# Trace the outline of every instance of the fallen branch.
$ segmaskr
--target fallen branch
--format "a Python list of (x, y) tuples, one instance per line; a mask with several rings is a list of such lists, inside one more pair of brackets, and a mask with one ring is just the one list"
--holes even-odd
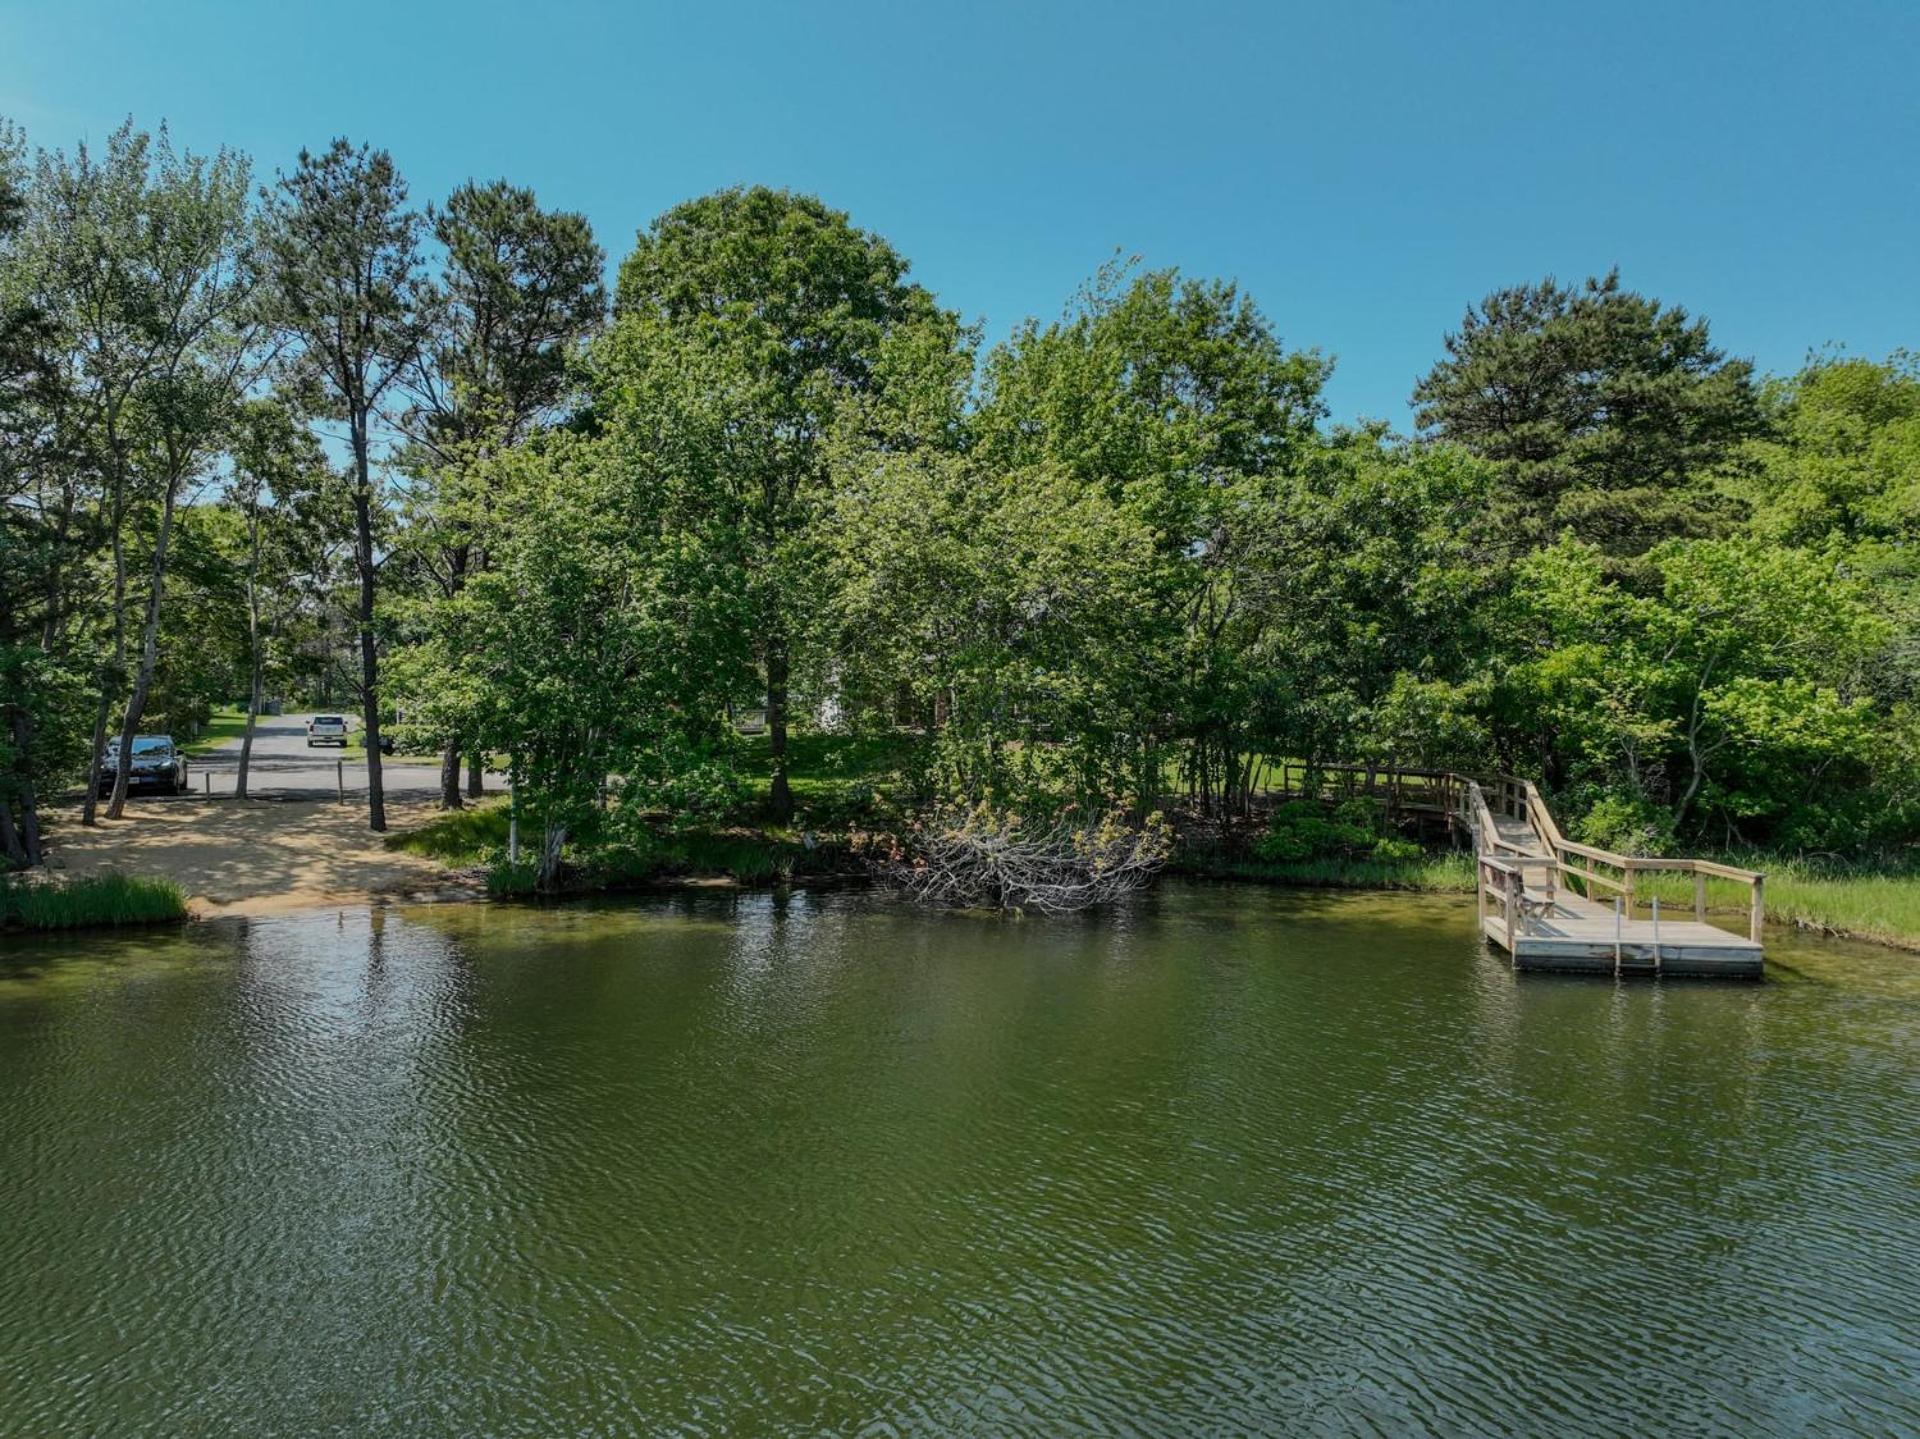
[(972, 809), (955, 807), (934, 812), (908, 834), (901, 856), (889, 868), (890, 877), (920, 903), (939, 906), (1036, 910), (1047, 915), (1064, 914), (1115, 901), (1149, 884), (1168, 858), (1172, 845), (1171, 828), (1157, 812), (1137, 829), (1115, 814), (1090, 822), (1070, 811), (1042, 822), (1027, 822), (1017, 815), (995, 813), (983, 805)]

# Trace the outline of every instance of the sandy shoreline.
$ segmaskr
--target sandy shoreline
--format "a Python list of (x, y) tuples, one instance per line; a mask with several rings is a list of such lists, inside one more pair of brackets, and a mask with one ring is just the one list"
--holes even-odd
[[(383, 836), (368, 831), (364, 804), (307, 800), (215, 800), (134, 801), (120, 821), (101, 820), (93, 830), (80, 825), (78, 805), (53, 811), (48, 832), (52, 870), (77, 877), (111, 871), (173, 879), (188, 893), (196, 918), (276, 914), (388, 896), (420, 901), (477, 897), (481, 886), (430, 859), (388, 849)], [(413, 828), (438, 813), (437, 799), (389, 800), (388, 836)]]

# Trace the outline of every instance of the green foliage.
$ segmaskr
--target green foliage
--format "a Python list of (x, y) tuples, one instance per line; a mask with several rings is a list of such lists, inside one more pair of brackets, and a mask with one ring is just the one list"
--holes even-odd
[(187, 915), (187, 896), (180, 886), (169, 880), (105, 873), (81, 879), (49, 880), (0, 879), (0, 929), (54, 930), (158, 923), (183, 920)]
[(1515, 549), (1538, 547), (1567, 531), (1613, 556), (1636, 556), (1667, 538), (1726, 534), (1738, 521), (1738, 512), (1709, 482), (1713, 471), (1762, 426), (1749, 362), (1728, 358), (1710, 342), (1706, 321), (1622, 288), (1617, 271), (1574, 288), (1547, 281), (1499, 290), (1468, 311), (1458, 332), (1445, 337), (1446, 356), (1417, 386), (1413, 396), (1422, 429), (1431, 436), (1463, 445), (1495, 464), (1501, 480), (1486, 520), (1490, 535)]
[(505, 803), (493, 803), (439, 814), (421, 826), (389, 837), (385, 842), (388, 848), (439, 860), (447, 864), (464, 867), (486, 862), (497, 853), (504, 853), (508, 840), (510, 813)]
[(1329, 808), (1311, 800), (1290, 801), (1274, 807), (1267, 829), (1254, 844), (1255, 856), (1266, 863), (1287, 863), (1335, 858), (1347, 859), (1366, 858), (1391, 863), (1415, 860), (1422, 854), (1419, 844), (1385, 832), (1380, 807), (1368, 799), (1354, 799)]

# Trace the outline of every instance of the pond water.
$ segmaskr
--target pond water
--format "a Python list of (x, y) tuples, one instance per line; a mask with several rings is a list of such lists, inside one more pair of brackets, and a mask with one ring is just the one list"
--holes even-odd
[(0, 963), (0, 1434), (1238, 1433), (1920, 1434), (1920, 957), (1778, 936), (1768, 983), (1613, 982), (1515, 974), (1473, 940), (1471, 906), (1452, 900), (1170, 886), (1121, 915), (1061, 922), (918, 914), (879, 894), (699, 896), (543, 910), (478, 906), (351, 909), (148, 936), (7, 945)]

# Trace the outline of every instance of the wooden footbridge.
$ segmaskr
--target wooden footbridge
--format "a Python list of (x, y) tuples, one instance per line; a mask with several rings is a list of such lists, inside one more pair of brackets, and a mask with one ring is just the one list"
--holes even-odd
[[(1292, 762), (1275, 766), (1267, 792), (1312, 798), (1368, 797), (1384, 803), (1390, 811), (1444, 816), (1449, 828), (1471, 838), (1476, 860), (1478, 918), (1484, 938), (1507, 954), (1516, 968), (1617, 974), (1760, 976), (1763, 969), (1764, 875), (1702, 859), (1632, 857), (1566, 840), (1533, 783), (1510, 776), (1471, 777), (1447, 771), (1351, 766), (1308, 766)], [(1746, 887), (1745, 935), (1707, 922), (1707, 879), (1733, 881)], [(1659, 895), (1639, 892), (1641, 877), (1663, 872), (1692, 875), (1691, 905), (1663, 910)]]

